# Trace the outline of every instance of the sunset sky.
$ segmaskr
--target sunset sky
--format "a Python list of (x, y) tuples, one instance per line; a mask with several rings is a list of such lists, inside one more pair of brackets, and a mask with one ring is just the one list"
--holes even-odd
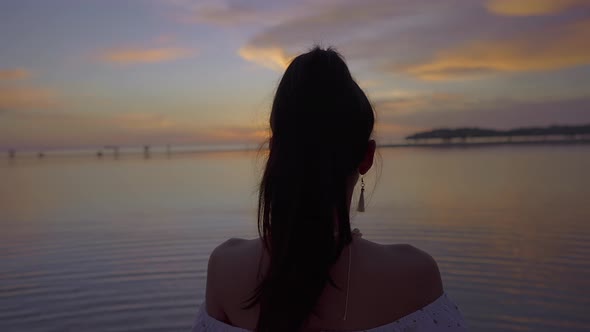
[(0, 8), (0, 149), (90, 147), (106, 145), (255, 143), (262, 141), (274, 90), (289, 59), (316, 44), (336, 47), (345, 57), (354, 76), (375, 105), (378, 116), (376, 138), (381, 142), (392, 142), (416, 131), (436, 127), (479, 126), (498, 128), (541, 125), (590, 123), (590, 0), (303, 0), (299, 1), (79, 0), (1, 0)]

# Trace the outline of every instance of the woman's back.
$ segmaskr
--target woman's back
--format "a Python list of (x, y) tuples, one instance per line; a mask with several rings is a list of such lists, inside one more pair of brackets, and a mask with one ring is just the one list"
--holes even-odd
[[(211, 256), (208, 273), (206, 308), (199, 317), (199, 324), (215, 326), (212, 330), (231, 330), (236, 327), (263, 332), (289, 332), (325, 330), (363, 330), (383, 326), (386, 330), (403, 316), (409, 325), (436, 326), (444, 316), (446, 325), (453, 327), (460, 316), (443, 296), (442, 284), (436, 263), (429, 255), (408, 245), (379, 245), (354, 236), (350, 223), (350, 210), (355, 184), (361, 183), (358, 211), (364, 211), (364, 182), (362, 177), (373, 165), (376, 142), (371, 139), (375, 118), (372, 106), (366, 95), (354, 80), (341, 56), (332, 49), (315, 48), (309, 52), (298, 56), (289, 64), (277, 88), (269, 119), (270, 133), (268, 154), (259, 188), (258, 220), (259, 240), (231, 240), (218, 247)], [(432, 316), (418, 312), (427, 310)]]
[[(409, 245), (379, 245), (356, 236), (352, 243), (346, 248), (331, 270), (331, 278), (338, 287), (326, 286), (316, 305), (316, 315), (311, 316), (305, 330), (312, 331), (334, 330), (351, 331), (359, 331), (386, 326), (402, 318), (417, 312), (431, 304), (442, 301), (443, 290), (439, 272), (435, 261), (426, 253)], [(218, 247), (211, 256), (208, 274), (206, 312), (209, 317), (221, 322), (247, 330), (254, 330), (257, 323), (259, 308), (243, 309), (244, 301), (248, 299), (260, 281), (259, 276), (268, 264), (268, 257), (260, 240), (231, 239)], [(453, 329), (460, 329), (464, 326), (459, 311), (446, 313), (454, 316), (446, 318), (453, 320)], [(445, 312), (440, 312), (440, 322), (445, 321)], [(347, 288), (348, 268), (350, 262), (350, 281)], [(342, 319), (346, 310), (346, 320)]]

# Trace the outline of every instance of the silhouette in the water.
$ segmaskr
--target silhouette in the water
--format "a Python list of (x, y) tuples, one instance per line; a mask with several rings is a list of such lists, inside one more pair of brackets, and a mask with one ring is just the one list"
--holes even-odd
[(38, 153), (38, 157), (39, 159), (43, 159), (45, 157), (44, 152), (43, 153), (42, 151)]
[(145, 145), (144, 148), (144, 158), (146, 159), (150, 158), (150, 147), (149, 145)]
[(100, 149), (96, 154), (97, 158), (102, 158), (103, 154), (103, 153)]
[(10, 149), (8, 152), (8, 155), (10, 159), (14, 159), (15, 157), (16, 151), (14, 149)]

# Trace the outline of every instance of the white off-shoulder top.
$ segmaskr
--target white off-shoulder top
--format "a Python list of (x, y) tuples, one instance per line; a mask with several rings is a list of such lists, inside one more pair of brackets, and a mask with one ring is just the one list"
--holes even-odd
[[(428, 305), (391, 323), (377, 327), (365, 330), (362, 332), (435, 332), (468, 331), (462, 315), (457, 305), (445, 293)], [(249, 332), (248, 330), (232, 326), (214, 319), (206, 313), (205, 305), (201, 305), (191, 332)]]

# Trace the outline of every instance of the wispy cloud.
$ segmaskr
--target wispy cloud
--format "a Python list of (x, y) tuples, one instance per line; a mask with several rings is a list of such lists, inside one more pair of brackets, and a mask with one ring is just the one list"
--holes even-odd
[(441, 93), (443, 92), (432, 93), (405, 91), (395, 90), (390, 92), (386, 92), (376, 93), (372, 95), (373, 101), (378, 109), (379, 113), (385, 113), (406, 114), (427, 111), (431, 111), (443, 108), (445, 109), (462, 110), (466, 109), (467, 105), (467, 98), (462, 95), (454, 93)]
[(366, 89), (377, 87), (382, 83), (381, 81), (373, 79), (364, 79), (356, 81), (361, 88)]
[(0, 110), (4, 111), (23, 110), (39, 110), (56, 108), (60, 103), (56, 92), (52, 89), (27, 86), (0, 86)]
[[(259, 128), (254, 127), (216, 126), (205, 127), (197, 120), (180, 119), (162, 114), (154, 113), (137, 112), (122, 114), (110, 113), (51, 111), (53, 112), (15, 112), (4, 115), (0, 125), (0, 147), (37, 147), (42, 141), (42, 146), (49, 147), (87, 147), (94, 146), (99, 148), (105, 145), (131, 145), (140, 146), (146, 144), (160, 145), (171, 144), (213, 144), (260, 143), (266, 136), (267, 132)], [(23, 131), (22, 128), (35, 128), (34, 131)]]
[(287, 54), (285, 50), (279, 47), (253, 47), (248, 45), (239, 49), (239, 55), (244, 59), (262, 66), (268, 68), (279, 71), (285, 70), (292, 58), (292, 56)]
[(54, 109), (62, 105), (62, 102), (54, 89), (32, 85), (28, 79), (32, 76), (31, 71), (25, 68), (10, 68), (6, 69), (0, 69), (0, 85), (0, 112), (28, 110), (43, 110)]
[(115, 126), (122, 129), (135, 130), (158, 130), (177, 129), (180, 127), (180, 123), (167, 117), (162, 114), (152, 113), (123, 113), (114, 115), (111, 117), (107, 118)]
[(210, 140), (219, 142), (238, 143), (256, 143), (261, 144), (269, 135), (269, 131), (260, 128), (252, 127), (241, 127), (231, 126), (229, 127), (219, 127), (209, 131), (205, 132), (205, 133)]
[(491, 12), (499, 15), (514, 16), (535, 16), (556, 14), (577, 6), (588, 5), (590, 4), (587, 0), (489, 0), (486, 4), (486, 6)]
[(122, 65), (141, 64), (167, 62), (191, 57), (197, 54), (196, 49), (181, 47), (131, 47), (122, 47), (110, 49), (102, 52), (98, 57), (101, 60), (105, 62)]
[(225, 26), (237, 26), (247, 24), (270, 24), (275, 23), (286, 17), (286, 12), (281, 10), (271, 9), (264, 10), (245, 4), (237, 5), (233, 5), (226, 3), (218, 3), (212, 4), (208, 4), (200, 5), (189, 10), (189, 14), (185, 14), (179, 15), (179, 20), (183, 22), (198, 23), (204, 23)]
[(552, 70), (590, 64), (590, 48), (587, 44), (587, 40), (590, 33), (590, 20), (571, 23), (564, 26), (546, 28), (531, 34), (524, 34), (508, 39), (485, 41), (475, 41), (453, 49), (441, 51), (433, 58), (420, 63), (390, 67), (390, 69), (408, 74), (426, 80), (441, 80), (476, 77), (491, 73), (504, 72), (519, 72)]
[(174, 0), (160, 0), (162, 10), (169, 13), (167, 16), (172, 17), (174, 21), (186, 24), (205, 24), (228, 28), (248, 26), (270, 26), (293, 17), (306, 10), (307, 5), (306, 1), (300, 2), (268, 2), (233, 0), (208, 0), (190, 1), (182, 0), (178, 1)]
[(1, 69), (0, 67), (0, 81), (7, 80), (20, 80), (28, 78), (31, 76), (31, 72), (28, 70), (24, 68), (11, 68)]

